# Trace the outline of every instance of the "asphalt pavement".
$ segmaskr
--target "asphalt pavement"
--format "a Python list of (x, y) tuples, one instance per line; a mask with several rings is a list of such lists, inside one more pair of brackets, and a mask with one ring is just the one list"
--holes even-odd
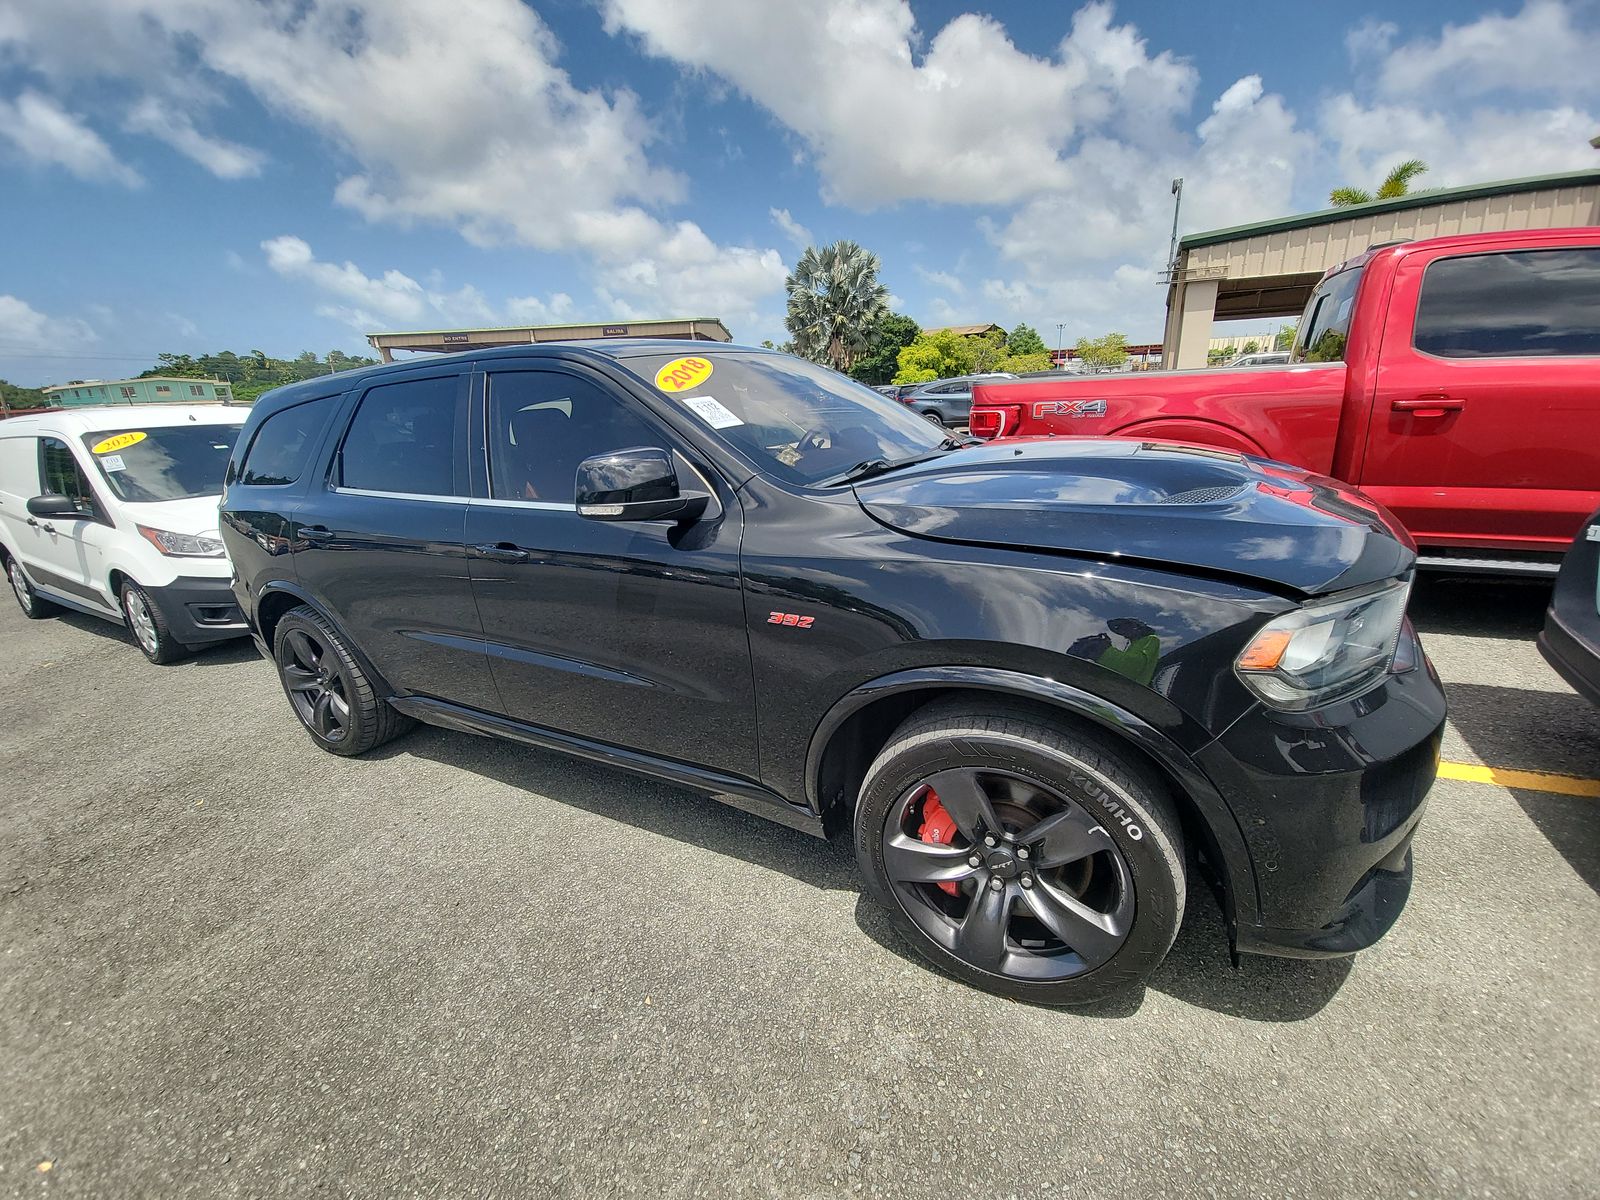
[[(428, 728), (355, 762), (315, 751), (294, 722), (270, 669), (244, 641), (166, 669), (149, 666), (120, 629), (85, 616), (29, 623), (8, 603), (0, 622), (0, 1196), (685, 1196), (1584, 1196), (1600, 1190), (1600, 798), (1443, 778), (1415, 843), (1417, 879), (1408, 911), (1384, 943), (1350, 961), (1230, 960), (1216, 903), (1198, 888), (1171, 956), (1145, 991), (1083, 1011), (1046, 1011), (977, 993), (926, 968), (859, 892), (849, 847), (823, 843), (677, 789), (553, 755)], [(1547, 587), (1428, 579), (1412, 607), (1454, 706), (1444, 757), (1455, 764), (1600, 778), (1600, 717), (1549, 672), (1533, 648)]]

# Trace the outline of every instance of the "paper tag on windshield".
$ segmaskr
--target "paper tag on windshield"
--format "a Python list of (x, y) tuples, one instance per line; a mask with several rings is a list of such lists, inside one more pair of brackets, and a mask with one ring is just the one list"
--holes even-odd
[(680, 401), (713, 429), (721, 429), (738, 426), (745, 423), (713, 396), (684, 397)]
[(126, 469), (124, 460), (120, 454), (109, 454), (101, 457), (100, 461), (106, 472), (118, 472)]

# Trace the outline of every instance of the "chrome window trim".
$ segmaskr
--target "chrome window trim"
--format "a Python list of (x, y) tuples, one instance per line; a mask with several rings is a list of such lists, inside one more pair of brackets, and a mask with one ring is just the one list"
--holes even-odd
[(334, 494), (354, 495), (375, 498), (436, 502), (471, 503), (473, 498), (465, 496), (409, 493), (333, 486), (328, 490)]
[(564, 504), (552, 502), (490, 498), (474, 498), (469, 502), (475, 506), (482, 506), (506, 508), (521, 508), (548, 511), (559, 511), (577, 513), (577, 504)]

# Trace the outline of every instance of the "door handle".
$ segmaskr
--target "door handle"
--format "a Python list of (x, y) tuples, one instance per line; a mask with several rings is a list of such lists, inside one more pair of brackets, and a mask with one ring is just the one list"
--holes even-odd
[(309, 542), (328, 542), (334, 537), (333, 531), (322, 525), (302, 526), (299, 531), (300, 537)]
[(1411, 413), (1418, 416), (1441, 416), (1450, 411), (1460, 411), (1466, 406), (1464, 400), (1439, 392), (1421, 394), (1414, 398), (1392, 400), (1391, 407), (1393, 411)]
[(476, 544), (471, 549), (481, 557), (497, 562), (512, 563), (527, 561), (531, 556), (531, 551), (506, 542), (487, 544)]

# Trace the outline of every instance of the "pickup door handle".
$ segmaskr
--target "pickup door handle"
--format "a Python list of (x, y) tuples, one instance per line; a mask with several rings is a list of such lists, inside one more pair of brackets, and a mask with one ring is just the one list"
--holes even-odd
[(1419, 416), (1441, 416), (1450, 411), (1458, 411), (1463, 409), (1465, 405), (1464, 400), (1439, 392), (1421, 394), (1414, 398), (1393, 400), (1391, 406), (1394, 411), (1412, 413)]
[(527, 561), (531, 556), (531, 551), (507, 542), (479, 544), (472, 546), (473, 551), (481, 557), (497, 562), (514, 563)]

